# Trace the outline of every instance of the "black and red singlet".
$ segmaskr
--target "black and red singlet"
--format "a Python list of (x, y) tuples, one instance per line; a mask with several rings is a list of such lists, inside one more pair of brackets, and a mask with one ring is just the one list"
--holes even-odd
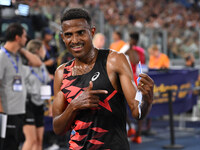
[(104, 150), (129, 150), (129, 144), (127, 139), (126, 124), (126, 105), (124, 95), (116, 91), (113, 87), (109, 79), (107, 74), (106, 67), (107, 57), (109, 53), (109, 50), (98, 50), (98, 55), (94, 66), (91, 71), (85, 74), (81, 75), (73, 76), (71, 71), (74, 64), (74, 59), (65, 65), (63, 79), (61, 89), (65, 97), (67, 102), (69, 103), (75, 98), (81, 94), (89, 85), (89, 81), (93, 81), (93, 90), (107, 90), (109, 94), (104, 94), (98, 95), (100, 98), (99, 108), (82, 110), (77, 114), (72, 129), (69, 143), (70, 147), (68, 148), (77, 150), (81, 149), (86, 150), (95, 150), (99, 149)]

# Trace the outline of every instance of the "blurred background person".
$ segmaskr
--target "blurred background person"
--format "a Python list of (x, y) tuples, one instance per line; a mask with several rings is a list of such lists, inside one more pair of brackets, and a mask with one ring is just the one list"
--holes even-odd
[(42, 40), (44, 46), (45, 52), (46, 50), (45, 55), (44, 60), (43, 60), (46, 67), (49, 73), (51, 80), (48, 84), (51, 86), (51, 91), (53, 97), (54, 90), (53, 92), (53, 85), (54, 73), (57, 67), (57, 59), (59, 54), (58, 53), (57, 47), (54, 42), (51, 41), (54, 41), (54, 34), (52, 30), (48, 27), (44, 27), (46, 28), (43, 28), (41, 32)]
[(187, 55), (186, 53), (185, 60), (185, 67), (194, 68), (195, 66), (195, 59), (193, 54), (192, 53), (188, 53)]
[(145, 62), (145, 50), (141, 47), (137, 45), (139, 40), (139, 34), (137, 33), (130, 33), (129, 38), (130, 38), (128, 50), (124, 53), (129, 57), (131, 64), (134, 76), (134, 80), (136, 84), (137, 82), (136, 83), (137, 76), (136, 71), (136, 67), (140, 60), (141, 64), (143, 64), (144, 66)]
[(100, 33), (96, 33), (93, 38), (93, 43), (94, 47), (98, 48), (99, 49), (104, 48), (106, 38), (105, 40), (105, 38), (104, 34)]
[[(55, 71), (58, 66), (59, 61), (63, 61), (64, 60), (59, 60), (59, 55), (57, 46), (55, 42), (54, 32), (49, 28), (51, 27), (46, 27), (41, 30), (42, 40), (46, 53), (44, 60), (44, 63), (50, 75), (51, 81), (47, 84), (51, 86), (51, 95), (52, 93), (51, 99), (48, 104), (48, 108), (49, 107), (53, 106), (50, 104), (53, 102), (54, 98), (54, 92), (53, 88), (54, 76)], [(44, 147), (48, 150), (55, 149), (59, 149), (59, 143), (60, 137), (59, 137), (53, 132), (52, 121), (52, 116), (48, 116), (47, 118), (46, 116), (46, 122), (50, 122), (48, 129), (45, 134), (46, 134), (44, 140), (47, 145), (47, 147)], [(65, 59), (71, 56), (70, 54), (63, 59)], [(64, 50), (63, 52), (65, 54), (66, 54)], [(52, 108), (48, 109), (51, 110), (51, 109)]]
[(149, 57), (149, 62), (148, 67), (151, 69), (168, 69), (170, 65), (170, 61), (169, 57), (165, 54), (161, 52), (160, 51), (157, 45), (156, 46), (155, 44), (151, 46), (148, 50), (149, 55), (150, 59)]
[[(44, 125), (44, 99), (42, 99), (41, 94), (44, 91), (40, 91), (42, 90), (42, 86), (46, 85), (51, 79), (50, 80), (49, 74), (44, 64), (43, 64), (39, 67), (26, 67), (26, 78), (27, 96), (26, 107), (25, 124), (23, 128), (23, 131), (25, 135), (25, 141), (23, 145), (22, 150), (42, 150), (43, 143)], [(46, 52), (43, 43), (39, 40), (30, 40), (27, 45), (27, 50), (35, 55), (42, 60), (44, 59)]]
[(113, 42), (111, 43), (109, 48), (116, 51), (120, 51), (121, 48), (126, 44), (122, 39), (122, 34), (118, 31), (114, 31), (112, 34), (112, 36)]
[(57, 67), (57, 60), (58, 54), (57, 47), (55, 45), (51, 44), (52, 40), (54, 40), (53, 37), (54, 39), (53, 35), (53, 31), (48, 27), (46, 27), (42, 29), (42, 39), (46, 52), (45, 58), (44, 59), (44, 63), (46, 66), (49, 73), (53, 76), (55, 71)]
[(7, 120), (6, 132), (6, 136), (3, 145), (3, 150), (17, 150), (21, 141), (22, 137), (22, 128), (24, 124), (25, 110), (26, 95), (25, 78), (22, 60), (24, 57), (30, 66), (40, 66), (42, 63), (40, 59), (35, 55), (24, 49), (23, 48), (27, 41), (27, 33), (21, 24), (13, 23), (6, 29), (5, 36), (6, 43), (1, 47), (0, 54), (0, 112), (6, 113), (8, 117)]

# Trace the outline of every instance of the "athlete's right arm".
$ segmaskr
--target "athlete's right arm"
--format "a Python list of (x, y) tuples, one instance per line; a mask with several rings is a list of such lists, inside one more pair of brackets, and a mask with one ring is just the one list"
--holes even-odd
[(53, 110), (53, 128), (55, 133), (58, 134), (63, 134), (69, 130), (70, 130), (71, 124), (72, 124), (74, 119), (76, 115), (76, 113), (74, 113), (73, 106), (72, 108), (70, 104), (69, 106), (67, 102), (64, 98), (64, 96), (61, 90), (61, 84), (63, 79), (63, 75), (64, 65), (63, 65), (58, 68), (57, 69), (55, 73), (54, 84), (54, 98), (52, 112)]

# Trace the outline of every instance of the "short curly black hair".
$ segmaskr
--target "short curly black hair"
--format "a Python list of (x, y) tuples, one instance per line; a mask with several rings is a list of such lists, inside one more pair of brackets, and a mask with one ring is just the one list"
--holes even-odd
[(66, 9), (63, 14), (61, 18), (61, 23), (62, 25), (63, 21), (75, 19), (85, 19), (90, 26), (91, 26), (92, 22), (91, 16), (89, 14), (85, 9), (81, 8), (69, 8), (71, 9)]
[(139, 39), (139, 33), (133, 32), (135, 33), (130, 33), (129, 35), (131, 39), (135, 40), (137, 43)]

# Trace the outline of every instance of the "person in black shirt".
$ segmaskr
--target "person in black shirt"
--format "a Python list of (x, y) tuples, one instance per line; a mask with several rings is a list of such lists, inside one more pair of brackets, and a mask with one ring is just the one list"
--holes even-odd
[(42, 39), (46, 52), (46, 54), (44, 60), (44, 64), (46, 65), (48, 72), (52, 75), (54, 75), (55, 71), (57, 67), (57, 59), (58, 55), (57, 48), (56, 46), (51, 44), (51, 42), (53, 39), (53, 31), (51, 31), (51, 29), (47, 27), (46, 27), (42, 29)]

